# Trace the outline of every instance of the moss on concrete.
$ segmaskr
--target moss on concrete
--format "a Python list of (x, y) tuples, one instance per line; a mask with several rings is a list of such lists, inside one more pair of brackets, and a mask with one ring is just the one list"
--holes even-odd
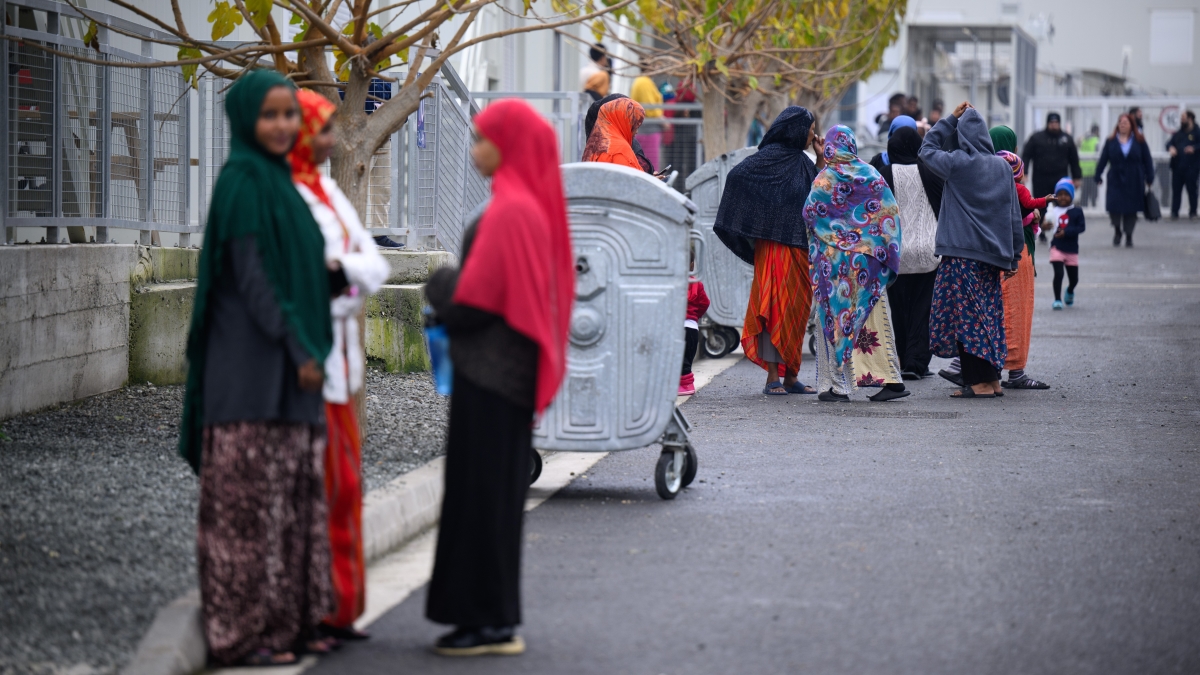
[(454, 264), (454, 256), (444, 251), (414, 251), (380, 250), (390, 267), (390, 272), (387, 284), (406, 285), (423, 284), (435, 270), (441, 267)]
[(196, 286), (194, 282), (176, 282), (146, 286), (131, 293), (129, 336), (129, 382), (134, 383), (147, 382), (160, 385), (184, 383), (187, 374), (186, 343), (193, 307)]
[(198, 279), (200, 249), (187, 248), (138, 247), (138, 260), (131, 274), (131, 285), (135, 288), (147, 285)]
[(387, 285), (367, 300), (365, 308), (366, 314), (365, 346), (368, 358), (390, 372), (428, 371), (430, 366), (422, 332), (423, 285)]

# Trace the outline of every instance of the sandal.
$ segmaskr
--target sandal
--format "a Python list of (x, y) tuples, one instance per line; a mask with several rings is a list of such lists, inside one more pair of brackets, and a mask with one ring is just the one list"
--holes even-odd
[(329, 637), (319, 638), (309, 640), (304, 643), (304, 652), (308, 654), (325, 655), (341, 648), (342, 642), (336, 638)]
[(353, 625), (346, 627), (340, 627), (325, 623), (319, 625), (319, 632), (324, 636), (344, 641), (357, 641), (366, 640), (371, 637), (369, 633), (355, 629)]
[(970, 386), (963, 386), (957, 393), (949, 395), (952, 398), (995, 398), (996, 394), (992, 393), (984, 394), (977, 394)]
[(832, 389), (822, 392), (818, 396), (818, 400), (824, 402), (834, 402), (845, 403), (850, 401), (849, 395), (839, 394), (835, 392)]
[(786, 392), (789, 394), (802, 394), (807, 395), (816, 394), (817, 392), (814, 388), (803, 383), (797, 380), (790, 388), (786, 388)]
[(943, 369), (938, 372), (938, 375), (960, 387), (964, 386), (964, 385), (961, 373), (956, 373), (946, 369)]
[(298, 659), (294, 653), (290, 652), (275, 652), (269, 649), (264, 648), (256, 651), (248, 655), (241, 660), (238, 665), (244, 667), (265, 667), (291, 665), (298, 663)]
[(779, 380), (774, 382), (770, 383), (763, 389), (763, 394), (773, 396), (786, 396), (788, 392)]
[(1017, 380), (1006, 380), (1001, 382), (1002, 388), (1011, 389), (1026, 389), (1045, 390), (1050, 388), (1049, 384), (1039, 381), (1027, 376), (1025, 376)]

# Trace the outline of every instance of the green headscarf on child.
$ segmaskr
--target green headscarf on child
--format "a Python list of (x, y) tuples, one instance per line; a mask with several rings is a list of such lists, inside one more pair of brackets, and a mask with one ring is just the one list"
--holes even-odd
[(1006, 151), (1017, 153), (1017, 139), (1014, 131), (1010, 128), (1006, 126), (994, 126), (989, 131), (989, 132), (995, 152)]
[(179, 444), (180, 453), (198, 474), (202, 463), (201, 446), (203, 427), (204, 376), (207, 353), (207, 303), (221, 273), (223, 252), (230, 241), (247, 236), (254, 236), (263, 268), (292, 334), (317, 363), (322, 365), (332, 346), (328, 276), (324, 263), (324, 239), (308, 207), (295, 188), (286, 156), (272, 155), (257, 142), (255, 130), (261, 108), (270, 89), (285, 86), (290, 93), (295, 87), (275, 71), (257, 70), (240, 77), (227, 93), (225, 107), (231, 130), (230, 151), (213, 191), (199, 264), (199, 274), (187, 347), (189, 366)]

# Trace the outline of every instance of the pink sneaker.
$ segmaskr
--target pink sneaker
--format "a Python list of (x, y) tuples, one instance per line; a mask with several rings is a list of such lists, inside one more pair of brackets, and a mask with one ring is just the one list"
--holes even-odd
[(689, 396), (695, 394), (696, 390), (694, 384), (694, 374), (688, 372), (688, 374), (681, 376), (678, 392), (678, 396)]

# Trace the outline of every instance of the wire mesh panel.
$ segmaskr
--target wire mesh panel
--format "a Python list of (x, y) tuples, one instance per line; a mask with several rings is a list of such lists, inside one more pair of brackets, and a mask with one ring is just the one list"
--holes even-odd
[(463, 228), (463, 219), (466, 214), (464, 201), (468, 151), (470, 139), (470, 123), (442, 86), (437, 88), (436, 107), (440, 126), (437, 168), (437, 225), (439, 232), (449, 232)]
[(53, 202), (54, 70), (53, 57), (43, 51), (23, 43), (9, 42), (8, 47), (8, 146), (8, 215), (16, 217), (53, 217)]
[(390, 139), (372, 155), (367, 178), (366, 228), (391, 228), (390, 213), (392, 198), (392, 181), (391, 177), (392, 147), (393, 140)]
[[(60, 126), (59, 134), (62, 157), (60, 172), (62, 184), (62, 217), (100, 218), (102, 211), (101, 163), (104, 155), (99, 145), (103, 137), (101, 115), (103, 76), (102, 67), (65, 58), (59, 58)], [(95, 58), (95, 51), (66, 47), (62, 47), (65, 52)]]
[[(144, 201), (149, 189), (146, 155), (147, 128), (145, 112), (149, 97), (145, 87), (145, 74), (142, 70), (116, 67), (109, 70), (109, 93), (111, 109), (110, 160), (110, 218), (129, 220), (145, 220)], [(112, 63), (129, 62), (119, 57), (111, 57)]]
[(187, 186), (188, 172), (186, 152), (188, 127), (188, 87), (180, 72), (176, 69), (159, 68), (154, 70), (152, 80), (153, 102), (153, 172), (151, 178), (154, 183), (151, 218), (155, 223), (185, 225), (187, 218), (185, 192)]
[[(409, 227), (419, 236), (431, 236), (435, 234), (437, 222), (437, 156), (440, 122), (437, 111), (436, 98), (423, 98), (418, 108), (410, 134), (410, 150), (409, 177), (413, 208), (413, 221)], [(438, 84), (431, 84), (425, 91), (436, 96)]]
[(201, 106), (199, 124), (203, 126), (200, 135), (202, 139), (199, 153), (202, 170), (200, 179), (199, 208), (199, 221), (202, 227), (206, 221), (209, 203), (213, 188), (229, 152), (229, 134), (224, 105), (226, 89), (231, 83), (208, 75), (199, 82)]

